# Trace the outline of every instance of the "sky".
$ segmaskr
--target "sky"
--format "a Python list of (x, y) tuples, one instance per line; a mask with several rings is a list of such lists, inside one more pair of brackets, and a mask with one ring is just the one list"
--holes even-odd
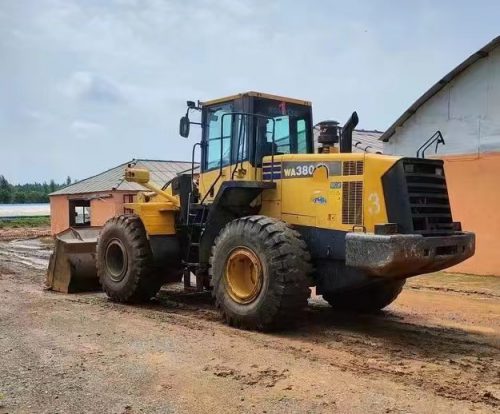
[(0, 172), (12, 183), (55, 180), (62, 183), (68, 175), (75, 179), (82, 179), (134, 158), (190, 160), (192, 146), (199, 138), (199, 129), (193, 126), (189, 140), (178, 136), (178, 120), (185, 112), (186, 100), (206, 100), (251, 90), (271, 93), (313, 101), (314, 122), (333, 118), (343, 123), (354, 109), (359, 113), (359, 128), (385, 130), (414, 101), (434, 83), (471, 54), (499, 35), (500, 1), (367, 0), (363, 1), (173, 0), (0, 0)]

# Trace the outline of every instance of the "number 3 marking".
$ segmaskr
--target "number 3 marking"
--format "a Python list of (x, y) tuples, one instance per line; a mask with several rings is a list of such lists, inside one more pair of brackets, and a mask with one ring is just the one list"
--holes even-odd
[(380, 202), (378, 194), (374, 192), (369, 195), (368, 200), (371, 204), (368, 208), (368, 210), (369, 214), (374, 215), (379, 213), (380, 211)]

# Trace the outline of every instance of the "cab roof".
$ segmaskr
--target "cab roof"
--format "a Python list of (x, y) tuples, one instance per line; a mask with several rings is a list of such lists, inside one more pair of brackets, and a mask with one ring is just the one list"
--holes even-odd
[(204, 106), (230, 101), (244, 97), (250, 96), (251, 97), (256, 97), (269, 99), (307, 106), (311, 106), (311, 101), (302, 100), (286, 97), (264, 93), (257, 92), (253, 91), (241, 93), (238, 94), (212, 100), (201, 102), (201, 105)]

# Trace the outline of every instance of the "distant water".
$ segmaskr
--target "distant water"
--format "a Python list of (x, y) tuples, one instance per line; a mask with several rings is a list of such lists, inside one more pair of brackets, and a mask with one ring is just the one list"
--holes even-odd
[(8, 217), (31, 216), (50, 216), (50, 203), (35, 203), (33, 204), (0, 204), (0, 217)]

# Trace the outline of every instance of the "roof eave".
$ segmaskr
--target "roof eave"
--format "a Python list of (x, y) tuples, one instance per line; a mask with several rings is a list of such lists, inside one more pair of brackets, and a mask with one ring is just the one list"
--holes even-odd
[(265, 93), (253, 91), (246, 92), (219, 98), (200, 102), (201, 105), (204, 106), (222, 103), (240, 98), (244, 96), (248, 96), (264, 98), (283, 101), (289, 103), (302, 105), (307, 106), (312, 106), (312, 103), (310, 101), (297, 99), (283, 96)]
[(441, 90), (455, 78), (473, 64), (483, 58), (488, 56), (491, 51), (500, 45), (500, 35), (491, 41), (481, 49), (470, 56), (442, 78), (430, 88), (407, 109), (378, 139), (386, 143), (393, 136), (397, 128), (402, 126), (419, 108)]

